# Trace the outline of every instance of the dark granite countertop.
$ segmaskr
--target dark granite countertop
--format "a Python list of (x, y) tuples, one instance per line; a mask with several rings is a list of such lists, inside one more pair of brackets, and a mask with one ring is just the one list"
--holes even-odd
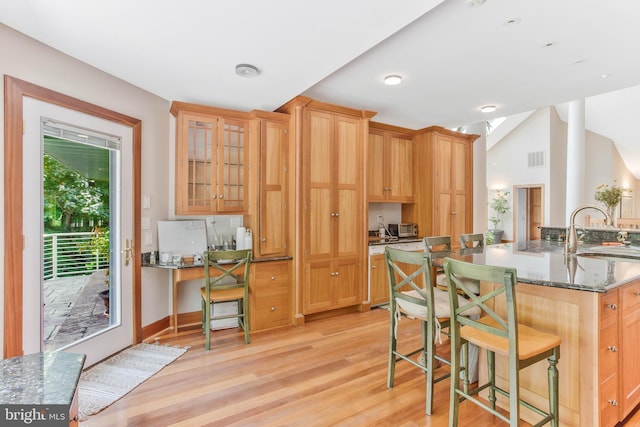
[[(168, 264), (163, 264), (157, 263), (153, 265), (149, 263), (149, 257), (150, 253), (142, 253), (142, 267), (160, 268), (170, 270), (185, 269), (197, 267), (203, 267), (204, 263), (196, 263), (188, 265), (176, 265), (172, 263)], [(252, 259), (251, 262), (254, 263), (281, 261), (290, 260), (294, 258), (291, 256), (280, 256), (276, 257), (271, 257), (256, 259)]]
[(616, 287), (640, 278), (640, 247), (611, 247), (594, 244), (579, 244), (578, 253), (568, 256), (564, 256), (564, 243), (542, 240), (523, 243), (510, 243), (487, 246), (483, 248), (443, 254), (434, 254), (432, 257), (434, 266), (441, 266), (444, 256), (480, 264), (513, 267), (517, 268), (518, 282), (538, 285), (598, 292), (605, 292)]
[(45, 352), (25, 355), (6, 359), (0, 361), (0, 404), (55, 404), (70, 405), (72, 401), (85, 361), (85, 354), (58, 352)]
[(368, 246), (384, 245), (402, 243), (406, 243), (421, 242), (422, 238), (415, 237), (403, 238), (390, 238), (388, 237), (384, 239), (380, 239), (379, 237), (369, 237)]

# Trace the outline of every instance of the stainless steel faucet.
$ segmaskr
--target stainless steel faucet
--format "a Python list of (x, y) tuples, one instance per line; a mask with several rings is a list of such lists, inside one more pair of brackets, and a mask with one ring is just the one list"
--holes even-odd
[(565, 254), (571, 254), (576, 253), (578, 245), (577, 232), (576, 234), (575, 218), (578, 212), (587, 209), (593, 209), (599, 211), (604, 214), (606, 221), (606, 225), (613, 225), (613, 220), (607, 211), (606, 211), (600, 207), (593, 205), (587, 205), (576, 208), (571, 214), (569, 226), (567, 230), (567, 233), (565, 245)]

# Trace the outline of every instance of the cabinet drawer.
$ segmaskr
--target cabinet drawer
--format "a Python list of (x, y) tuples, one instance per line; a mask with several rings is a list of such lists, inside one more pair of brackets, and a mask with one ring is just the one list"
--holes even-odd
[(608, 427), (615, 426), (619, 420), (619, 411), (617, 387), (618, 383), (616, 374), (600, 385), (600, 427)]
[(631, 309), (640, 307), (640, 282), (632, 284), (626, 286), (621, 289), (621, 304), (624, 311)]
[(256, 266), (253, 272), (255, 282), (257, 287), (268, 286), (276, 283), (280, 284), (288, 282), (288, 270), (289, 264), (286, 262), (278, 263), (274, 262), (264, 263), (264, 266)]
[(599, 348), (599, 381), (603, 382), (612, 376), (615, 375), (618, 370), (619, 345), (618, 330), (618, 322), (611, 322), (608, 326), (600, 329)]
[(609, 326), (612, 322), (617, 322), (619, 309), (618, 294), (618, 290), (613, 290), (601, 296), (600, 301), (600, 328), (605, 328)]
[(290, 324), (289, 323), (289, 295), (285, 292), (273, 293), (269, 295), (262, 296), (256, 301), (254, 325), (256, 326), (256, 330), (269, 329)]

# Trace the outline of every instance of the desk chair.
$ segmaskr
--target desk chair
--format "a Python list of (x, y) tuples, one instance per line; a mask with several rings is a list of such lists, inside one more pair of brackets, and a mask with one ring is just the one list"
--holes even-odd
[[(396, 362), (403, 360), (419, 368), (427, 375), (426, 382), (426, 413), (430, 415), (433, 409), (433, 390), (434, 384), (449, 377), (448, 372), (434, 379), (435, 360), (450, 365), (448, 360), (436, 355), (435, 343), (439, 336), (442, 328), (447, 328), (449, 324), (449, 297), (446, 292), (428, 285), (423, 288), (420, 284), (420, 278), (425, 280), (421, 283), (430, 284), (431, 264), (430, 256), (422, 252), (412, 252), (386, 247), (385, 252), (385, 263), (388, 275), (390, 302), (390, 337), (387, 388), (393, 388)], [(397, 330), (402, 314), (421, 320), (421, 328), (422, 344), (421, 348), (403, 354), (397, 350)], [(424, 365), (410, 358), (418, 353), (422, 353)], [(410, 287), (410, 291), (400, 291), (406, 284)], [(479, 314), (479, 308), (466, 314)]]
[[(252, 254), (252, 250), (236, 250), (234, 251), (204, 251), (204, 258), (205, 286), (201, 288), (202, 322), (202, 327), (206, 337), (205, 348), (210, 351), (210, 341), (211, 321), (237, 317), (239, 326), (243, 329), (246, 344), (250, 343), (248, 313), (248, 298), (249, 270)], [(237, 314), (211, 315), (213, 306), (217, 303), (236, 301), (238, 306)]]
[(481, 234), (461, 234), (459, 238), (460, 243), (462, 249), (469, 248), (484, 247), (484, 236)]
[[(451, 378), (458, 378), (460, 370), (460, 350), (463, 344), (471, 343), (487, 350), (488, 378), (486, 384), (480, 384), (473, 390), (460, 389), (459, 381), (451, 381), (449, 426), (457, 426), (459, 399), (467, 399), (513, 426), (518, 426), (520, 403), (543, 417), (537, 426), (550, 422), (553, 427), (558, 427), (558, 371), (556, 367), (560, 356), (560, 338), (554, 335), (538, 331), (532, 328), (518, 323), (517, 318), (515, 286), (517, 282), (517, 274), (515, 269), (472, 264), (447, 258), (444, 264), (445, 273), (449, 281), (449, 295), (457, 295), (453, 290), (459, 285), (469, 299), (465, 304), (461, 304), (458, 298), (451, 299), (450, 335), (451, 339)], [(548, 391), (549, 408), (548, 413), (519, 398), (519, 371), (543, 359), (548, 359)], [(495, 353), (507, 358), (509, 373), (509, 388), (505, 390), (497, 385), (495, 379)], [(458, 277), (471, 278), (487, 283), (487, 293), (477, 296), (467, 290)], [(508, 417), (496, 411), (496, 392), (509, 399), (509, 412)], [(461, 315), (471, 307), (482, 308), (482, 315), (476, 320)], [(489, 393), (489, 404), (476, 398), (477, 394), (487, 388)]]

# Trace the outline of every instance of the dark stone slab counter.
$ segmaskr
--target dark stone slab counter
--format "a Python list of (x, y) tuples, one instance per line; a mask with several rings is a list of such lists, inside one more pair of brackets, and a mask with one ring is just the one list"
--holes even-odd
[(438, 267), (442, 266), (444, 256), (479, 264), (512, 267), (516, 268), (519, 282), (537, 285), (595, 292), (604, 292), (640, 278), (640, 247), (611, 247), (599, 245), (579, 244), (578, 254), (564, 256), (564, 242), (542, 240), (523, 243), (510, 243), (486, 246), (485, 248), (466, 250), (433, 256), (433, 264)]
[(52, 353), (36, 353), (0, 360), (0, 405), (14, 404), (33, 405), (39, 404), (46, 405), (71, 405), (85, 360), (85, 354), (56, 352)]

